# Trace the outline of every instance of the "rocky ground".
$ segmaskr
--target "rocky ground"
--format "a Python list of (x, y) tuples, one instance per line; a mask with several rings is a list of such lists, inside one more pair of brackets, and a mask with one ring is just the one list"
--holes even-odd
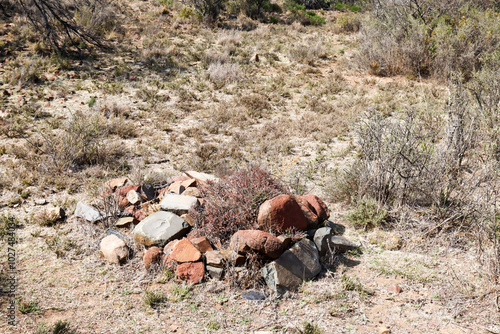
[[(8, 273), (8, 232), (15, 233), (16, 327), (7, 323), (9, 296), (1, 296), (1, 333), (41, 333), (63, 320), (80, 333), (293, 333), (500, 333), (498, 289), (479, 260), (483, 254), (470, 236), (435, 235), (431, 236), (399, 224), (367, 230), (357, 229), (345, 219), (349, 204), (335, 201), (331, 191), (338, 171), (356, 155), (355, 122), (371, 107), (388, 114), (408, 106), (427, 116), (430, 122), (439, 122), (449, 92), (446, 86), (430, 79), (372, 76), (356, 62), (356, 34), (341, 30), (336, 20), (341, 12), (327, 11), (325, 26), (286, 25), (233, 20), (226, 27), (208, 28), (189, 16), (181, 15), (182, 7), (176, 4), (167, 10), (156, 1), (123, 1), (116, 12), (120, 24), (106, 34), (115, 48), (109, 52), (97, 52), (92, 58), (68, 59), (39, 55), (34, 48), (15, 48), (19, 35), (31, 42), (34, 34), (22, 20), (5, 20), (0, 27), (2, 92), (0, 99), (0, 174), (1, 262)], [(120, 211), (102, 199), (109, 180), (127, 177), (132, 185), (150, 184), (167, 187), (169, 178), (190, 170), (212, 173), (221, 178), (251, 163), (264, 167), (297, 195), (316, 194), (329, 206), (329, 221), (344, 228), (343, 235), (360, 249), (324, 257), (316, 275), (281, 295), (261, 282), (243, 289), (230, 280), (218, 280), (207, 274), (200, 284), (192, 284), (154, 263), (147, 270), (143, 258), (148, 247), (134, 239), (134, 224), (115, 227), (118, 217), (91, 222), (79, 216), (79, 201), (107, 213)], [(101, 251), (101, 243), (110, 227), (118, 231), (127, 247), (126, 261), (111, 264)], [(9, 216), (17, 223), (12, 231), (8, 229)], [(133, 193), (126, 192), (127, 202), (135, 202)]]

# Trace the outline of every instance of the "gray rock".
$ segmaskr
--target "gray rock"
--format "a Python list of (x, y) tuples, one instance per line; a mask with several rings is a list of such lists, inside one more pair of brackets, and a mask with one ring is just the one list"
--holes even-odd
[(295, 290), (299, 287), (302, 282), (302, 279), (294, 275), (290, 271), (273, 261), (261, 269), (261, 273), (266, 283), (270, 289), (280, 294), (284, 294), (288, 290)]
[(321, 265), (319, 261), (319, 253), (314, 243), (307, 239), (302, 239), (285, 252), (276, 260), (262, 268), (261, 272), (268, 286), (273, 290), (281, 294), (288, 290), (297, 290), (302, 281), (314, 278), (321, 270)]
[(251, 290), (249, 291), (241, 294), (241, 296), (242, 298), (247, 300), (256, 301), (262, 301), (266, 299), (266, 295), (261, 291), (257, 290)]
[(337, 235), (341, 235), (345, 233), (345, 228), (343, 225), (334, 223), (331, 221), (326, 220), (323, 224), (326, 227), (330, 227), (332, 230), (332, 234)]
[(136, 241), (147, 246), (163, 246), (171, 240), (182, 238), (189, 232), (190, 226), (187, 222), (175, 214), (170, 212), (158, 211), (143, 219), (134, 229), (133, 233)]
[(111, 234), (102, 239), (100, 245), (100, 249), (102, 253), (108, 262), (118, 264), (124, 262), (129, 256), (129, 251), (127, 246), (124, 241), (115, 235)]
[(184, 195), (181, 195), (173, 193), (170, 193), (165, 195), (160, 203), (160, 206), (162, 210), (173, 212), (180, 215), (187, 213), (190, 209), (198, 203), (198, 199), (196, 197)]
[(145, 183), (141, 186), (142, 194), (143, 195), (144, 195), (148, 201), (149, 201), (155, 198), (155, 190), (153, 185), (149, 183)]
[(105, 215), (104, 215), (97, 210), (90, 206), (85, 204), (82, 202), (78, 202), (75, 211), (74, 215), (77, 217), (84, 219), (90, 222), (94, 223), (105, 218)]
[(211, 277), (215, 279), (220, 280), (223, 278), (224, 274), (224, 269), (222, 268), (206, 265), (206, 270), (210, 276)]
[(316, 231), (314, 235), (314, 242), (319, 252), (320, 256), (321, 256), (325, 255), (328, 249), (328, 245), (327, 240), (330, 235), (332, 235), (332, 228), (328, 227), (323, 227), (316, 230)]
[(341, 236), (333, 236), (333, 235), (328, 237), (328, 246), (332, 253), (343, 253), (350, 250), (354, 250), (359, 248), (358, 245), (357, 245), (345, 238)]

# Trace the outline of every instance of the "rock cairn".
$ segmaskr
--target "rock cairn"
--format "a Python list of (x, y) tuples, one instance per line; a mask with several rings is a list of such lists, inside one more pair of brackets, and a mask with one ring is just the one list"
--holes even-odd
[[(227, 269), (246, 266), (248, 255), (257, 253), (265, 260), (260, 270), (261, 274), (269, 288), (280, 294), (288, 290), (296, 290), (304, 280), (311, 280), (322, 271), (321, 257), (356, 249), (357, 245), (342, 237), (343, 227), (328, 220), (330, 213), (326, 204), (317, 196), (310, 194), (304, 196), (290, 195), (280, 195), (266, 201), (259, 206), (256, 226), (255, 230), (240, 230), (233, 234), (228, 247), (223, 248), (220, 242), (216, 245), (211, 244), (207, 236), (193, 237), (188, 233), (193, 229), (195, 222), (189, 211), (205, 204), (198, 186), (209, 182), (218, 182), (218, 178), (209, 174), (189, 171), (180, 176), (176, 176), (169, 179), (166, 187), (158, 189), (147, 183), (132, 186), (126, 178), (112, 179), (105, 184), (101, 196), (105, 199), (114, 198), (121, 212), (121, 217), (116, 218), (115, 228), (132, 230), (132, 235), (136, 242), (146, 246), (143, 255), (144, 268), (150, 269), (154, 264), (174, 269), (178, 278), (197, 285), (208, 277), (219, 280), (224, 279)], [(100, 243), (101, 251), (107, 261), (116, 264), (125, 263), (131, 254), (120, 233), (108, 235)], [(90, 206), (80, 202), (75, 211), (75, 216), (93, 223), (105, 218), (105, 214)], [(265, 231), (268, 226), (278, 227), (283, 230), (303, 231), (295, 234), (293, 239), (286, 235), (274, 235)]]

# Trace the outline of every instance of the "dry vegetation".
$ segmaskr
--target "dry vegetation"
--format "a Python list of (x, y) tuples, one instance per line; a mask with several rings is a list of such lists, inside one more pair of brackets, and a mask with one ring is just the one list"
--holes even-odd
[[(306, 1), (271, 2), (255, 0), (123, 1), (0, 0), (0, 283), (6, 280), (8, 222), (15, 218), (17, 238), (17, 328), (10, 327), (3, 316), (8, 298), (0, 296), (1, 333), (203, 333), (250, 333), (261, 330), (283, 333), (375, 333), (379, 327), (389, 327), (393, 333), (500, 333), (500, 231), (499, 214), (500, 109), (500, 13), (495, 1)], [(192, 287), (176, 282), (169, 270), (144, 271), (141, 258), (143, 247), (129, 240), (135, 256), (124, 266), (109, 265), (100, 257), (98, 243), (107, 232), (104, 224), (91, 225), (74, 219), (47, 223), (40, 199), (64, 208), (70, 217), (79, 199), (102, 206), (98, 193), (104, 181), (119, 176), (160, 185), (168, 176), (190, 169), (215, 173), (232, 183), (248, 175), (227, 176), (251, 164), (263, 167), (284, 184), (270, 184), (268, 193), (252, 187), (252, 196), (211, 194), (229, 208), (240, 201), (263, 201), (272, 192), (314, 193), (326, 199), (332, 212), (330, 220), (345, 225), (347, 236), (362, 244), (362, 252), (332, 258), (318, 280), (304, 283), (299, 292), (259, 302), (244, 301), (239, 290), (216, 280)], [(404, 291), (391, 295), (386, 286), (398, 283)], [(211, 208), (213, 222), (222, 209)]]

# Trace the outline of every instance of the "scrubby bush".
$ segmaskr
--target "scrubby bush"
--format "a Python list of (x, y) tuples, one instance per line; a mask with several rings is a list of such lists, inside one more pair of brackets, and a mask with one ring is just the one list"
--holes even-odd
[(385, 220), (387, 216), (387, 211), (377, 203), (377, 201), (372, 198), (368, 197), (364, 197), (358, 201), (353, 209), (348, 212), (346, 218), (354, 227), (358, 228), (362, 228), (366, 230), (370, 228), (376, 227), (382, 224)]
[(457, 1), (404, 0), (398, 1), (377, 2), (372, 13), (363, 25), (361, 32), (361, 60), (364, 65), (370, 68), (374, 74), (381, 75), (407, 74), (424, 76), (431, 75), (446, 79), (452, 72), (459, 71), (463, 73), (465, 80), (469, 79), (473, 72), (483, 66), (482, 55), (486, 55), (498, 49), (500, 42), (500, 20), (498, 20), (498, 13), (491, 9), (492, 5), (487, 2), (479, 3), (465, 0)]
[(340, 31), (349, 33), (352, 32), (358, 32), (361, 26), (361, 20), (359, 15), (358, 14), (348, 13), (343, 13), (343, 14), (337, 17), (336, 22), (339, 26), (340, 27)]
[[(230, 176), (222, 177), (218, 182), (209, 182), (205, 185), (201, 185), (200, 189), (205, 200), (205, 204), (203, 208), (199, 208), (192, 213), (196, 221), (196, 226), (195, 231), (201, 235), (207, 235), (213, 242), (218, 240), (224, 244), (229, 241), (230, 237), (237, 231), (243, 229), (254, 229), (256, 225), (258, 212), (260, 205), (267, 200), (281, 194), (287, 193), (287, 189), (267, 172), (256, 166), (251, 165)], [(275, 227), (269, 226), (267, 232), (276, 233)]]

